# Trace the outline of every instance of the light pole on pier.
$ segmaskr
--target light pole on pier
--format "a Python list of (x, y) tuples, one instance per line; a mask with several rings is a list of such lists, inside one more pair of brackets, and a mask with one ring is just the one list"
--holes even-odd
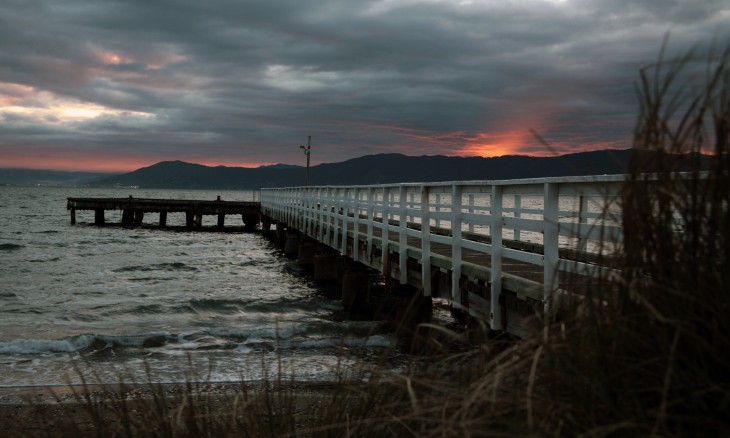
[(300, 144), (300, 148), (303, 149), (304, 153), (306, 156), (306, 185), (309, 186), (309, 167), (310, 163), (311, 145), (311, 136), (312, 135), (308, 136), (308, 144), (306, 147)]

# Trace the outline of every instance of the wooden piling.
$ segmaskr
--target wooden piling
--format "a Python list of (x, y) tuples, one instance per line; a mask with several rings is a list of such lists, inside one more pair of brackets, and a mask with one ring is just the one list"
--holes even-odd
[(286, 232), (286, 240), (284, 248), (284, 252), (286, 256), (292, 258), (298, 256), (298, 251), (300, 240), (300, 233), (293, 229), (289, 230), (289, 228)]
[(99, 226), (105, 225), (104, 224), (105, 220), (104, 213), (104, 209), (96, 209), (95, 212), (95, 224)]
[(122, 224), (125, 225), (131, 226), (133, 224), (134, 220), (134, 211), (130, 209), (124, 209), (122, 215)]
[(315, 281), (320, 282), (335, 282), (338, 278), (337, 259), (334, 255), (328, 254), (316, 254), (313, 259), (313, 276)]
[(317, 249), (317, 244), (310, 239), (305, 239), (298, 247), (297, 261), (299, 265), (305, 267), (309, 268), (313, 267), (315, 254)]

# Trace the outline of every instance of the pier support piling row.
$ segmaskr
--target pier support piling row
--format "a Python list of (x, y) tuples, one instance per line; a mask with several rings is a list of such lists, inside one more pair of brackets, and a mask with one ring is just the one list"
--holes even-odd
[(67, 208), (70, 212), (72, 226), (77, 223), (77, 210), (89, 210), (94, 211), (94, 223), (99, 226), (105, 225), (105, 210), (116, 210), (122, 212), (121, 224), (127, 226), (142, 226), (145, 213), (159, 213), (159, 227), (168, 227), (168, 213), (184, 213), (186, 227), (193, 229), (202, 227), (204, 215), (217, 215), (217, 229), (221, 230), (225, 229), (225, 216), (231, 214), (240, 215), (245, 229), (252, 230), (258, 225), (260, 217), (260, 202), (220, 201), (220, 195), (216, 201), (179, 200), (159, 199), (137, 199), (130, 197), (128, 198), (68, 198)]
[(466, 263), (455, 273), (452, 262), (437, 253), (432, 253), (430, 266), (426, 270), (422, 265), (419, 250), (410, 246), (406, 247), (405, 258), (398, 242), (391, 239), (385, 244), (379, 238), (368, 245), (365, 232), (357, 233), (350, 231), (344, 239), (333, 243), (332, 234), (325, 229), (321, 230), (319, 224), (313, 224), (307, 234), (285, 223), (264, 215), (262, 219), (264, 233), (279, 244), (287, 257), (297, 260), (298, 265), (311, 272), (316, 282), (325, 285), (336, 285), (337, 295), (341, 300), (347, 314), (372, 313), (382, 300), (372, 300), (371, 277), (375, 276), (381, 278), (390, 297), (389, 311), (396, 320), (407, 319), (403, 324), (409, 327), (429, 320), (434, 298), (449, 305), (454, 316), (465, 321), (472, 317), (484, 321), (489, 333), (507, 331), (518, 336), (527, 336), (539, 330), (539, 320), (533, 317), (537, 311), (535, 303), (513, 292), (503, 289), (499, 295), (494, 294), (494, 280), (489, 270)]
[[(380, 286), (376, 286), (375, 278), (383, 278), (379, 271), (351, 257), (354, 251), (360, 251), (362, 260), (367, 259), (365, 248), (359, 245), (355, 249), (351, 242), (347, 242), (348, 254), (344, 255), (332, 248), (283, 223), (264, 216), (262, 220), (262, 232), (280, 246), (288, 258), (295, 259), (300, 267), (311, 273), (313, 279), (333, 296), (340, 299), (347, 316), (379, 316), (394, 319), (394, 325), (407, 332), (415, 332), (415, 325), (430, 320), (431, 311), (431, 297), (423, 297), (420, 289), (413, 286), (400, 284), (396, 281), (380, 280)], [(373, 288), (385, 288), (386, 294), (377, 293), (378, 299), (373, 299)]]

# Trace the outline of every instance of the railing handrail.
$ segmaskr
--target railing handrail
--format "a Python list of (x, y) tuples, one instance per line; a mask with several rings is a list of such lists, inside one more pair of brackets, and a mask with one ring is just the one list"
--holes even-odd
[[(372, 257), (375, 239), (373, 230), (380, 230), (384, 239), (380, 242), (384, 265), (391, 242), (398, 250), (402, 284), (407, 281), (405, 270), (409, 251), (419, 254), (422, 271), (421, 278), (430, 278), (432, 243), (449, 245), (451, 249), (452, 299), (459, 306), (462, 251), (476, 251), (490, 257), (489, 280), (491, 290), (492, 328), (500, 328), (500, 296), (503, 276), (501, 261), (505, 258), (542, 267), (542, 296), (537, 297), (549, 312), (558, 290), (558, 271), (591, 276), (605, 275), (614, 268), (594, 262), (611, 251), (611, 245), (621, 242), (623, 232), (619, 201), (627, 175), (594, 175), (589, 176), (556, 177), (507, 180), (460, 181), (340, 186), (316, 186), (261, 189), (261, 212), (300, 230), (343, 253), (347, 253), (347, 239), (366, 240), (368, 257)], [(585, 252), (597, 254), (594, 258), (569, 258), (563, 248), (574, 244), (578, 254)], [(529, 248), (532, 239), (541, 243), (541, 251), (528, 252), (512, 243), (523, 239)], [(707, 172), (674, 174), (680, 178), (707, 177)], [(407, 237), (420, 239), (420, 249), (407, 246)], [(646, 174), (641, 177), (650, 181), (660, 179), (662, 174)], [(424, 295), (430, 295), (430, 283), (422, 282)], [(388, 237), (389, 233), (397, 233), (395, 242)], [(451, 232), (442, 232), (446, 221)], [(488, 238), (473, 238), (481, 233)], [(360, 226), (365, 226), (367, 231), (362, 233)], [(383, 273), (387, 272), (387, 266), (382, 266)], [(357, 261), (357, 250), (352, 254)]]
[[(467, 186), (490, 185), (533, 185), (547, 183), (590, 183), (613, 182), (624, 182), (628, 180), (631, 175), (625, 174), (613, 174), (609, 175), (589, 175), (554, 177), (523, 178), (517, 179), (479, 180), (471, 180), (424, 182), (382, 183), (375, 184), (353, 185), (322, 185), (300, 186), (270, 187), (260, 189), (261, 191), (268, 190), (279, 190), (309, 188), (309, 189), (324, 188), (369, 188), (398, 187), (402, 186), (409, 187), (418, 187), (426, 185), (430, 187), (447, 187), (455, 185)], [(673, 175), (688, 178), (695, 178), (693, 177), (706, 178), (710, 172), (703, 171), (701, 172), (675, 172)], [(657, 180), (661, 174), (655, 173), (645, 173), (641, 176), (647, 180)]]

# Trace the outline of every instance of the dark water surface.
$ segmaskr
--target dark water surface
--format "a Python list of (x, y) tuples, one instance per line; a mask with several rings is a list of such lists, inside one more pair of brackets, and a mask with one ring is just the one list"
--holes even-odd
[[(324, 294), (298, 267), (258, 233), (169, 231), (152, 228), (94, 227), (94, 212), (77, 212), (78, 225), (72, 227), (66, 207), (66, 197), (136, 197), (214, 200), (219, 195), (225, 200), (252, 201), (253, 192), (59, 188), (32, 187), (28, 188), (0, 187), (0, 386), (51, 385), (80, 381), (76, 369), (107, 382), (115, 382), (122, 376), (145, 383), (147, 367), (154, 381), (178, 382), (186, 379), (220, 381), (260, 378), (275, 375), (281, 369), (288, 376), (311, 380), (331, 380), (339, 367), (352, 368), (374, 360), (396, 340), (379, 322), (342, 321), (336, 316), (342, 305)], [(168, 225), (184, 225), (184, 214), (170, 214)], [(120, 212), (107, 212), (107, 222), (120, 222)], [(216, 218), (206, 216), (204, 226), (215, 226)], [(157, 214), (145, 216), (146, 224), (158, 221)], [(240, 218), (229, 217), (226, 224), (241, 225)], [(345, 351), (357, 352), (345, 359), (338, 353)]]

